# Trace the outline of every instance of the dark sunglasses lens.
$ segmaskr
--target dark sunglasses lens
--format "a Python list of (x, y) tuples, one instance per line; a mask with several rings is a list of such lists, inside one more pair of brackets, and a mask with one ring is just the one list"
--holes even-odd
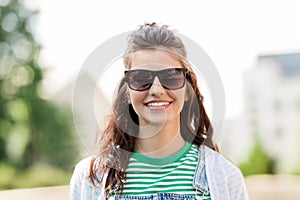
[(129, 71), (128, 76), (128, 82), (131, 89), (140, 91), (145, 90), (151, 87), (151, 86), (153, 82), (153, 77), (150, 71), (146, 71), (140, 70), (142, 71), (135, 70), (137, 71)]
[(178, 89), (183, 87), (185, 83), (185, 77), (184, 72), (180, 69), (168, 69), (170, 70), (166, 70), (160, 73), (159, 76), (160, 81), (163, 86), (168, 89)]

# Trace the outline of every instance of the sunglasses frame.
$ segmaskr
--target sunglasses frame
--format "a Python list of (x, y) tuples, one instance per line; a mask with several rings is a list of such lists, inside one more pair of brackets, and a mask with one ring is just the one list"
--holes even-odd
[[(170, 90), (175, 90), (183, 88), (185, 84), (186, 80), (186, 76), (188, 72), (188, 69), (184, 68), (167, 68), (169, 69), (165, 69), (156, 71), (143, 69), (139, 69), (127, 70), (124, 71), (125, 79), (126, 82), (129, 88), (136, 91), (144, 91), (150, 89), (153, 84), (155, 77), (158, 77), (159, 81), (163, 88)], [(163, 83), (162, 85), (159, 74), (163, 72), (163, 71), (167, 71), (169, 70), (177, 70), (183, 73), (184, 78), (182, 86), (175, 88), (170, 88), (166, 87)], [(140, 89), (132, 88), (131, 83), (130, 85), (129, 74), (135, 71), (143, 71), (150, 72), (152, 76), (152, 81), (146, 88)]]

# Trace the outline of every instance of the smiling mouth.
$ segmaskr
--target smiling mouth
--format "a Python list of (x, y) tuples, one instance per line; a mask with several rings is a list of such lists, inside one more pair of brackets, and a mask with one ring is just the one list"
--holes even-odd
[(151, 107), (159, 107), (166, 106), (170, 104), (170, 102), (149, 102), (151, 103), (147, 103), (146, 106)]

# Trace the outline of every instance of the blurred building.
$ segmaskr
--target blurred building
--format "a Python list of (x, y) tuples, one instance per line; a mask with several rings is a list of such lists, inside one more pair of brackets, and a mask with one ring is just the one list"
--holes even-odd
[(257, 58), (256, 66), (244, 73), (244, 108), (240, 115), (232, 119), (226, 120), (223, 130), (225, 136), (221, 138), (219, 143), (221, 148), (222, 153), (235, 163), (237, 164), (246, 161), (257, 138), (263, 146), (265, 151), (276, 161), (276, 173), (300, 173), (300, 79), (300, 53), (293, 53), (289, 54), (263, 55)]
[(277, 163), (276, 168), (277, 173), (294, 173), (297, 169), (299, 173), (300, 157), (299, 155), (300, 151), (300, 53), (292, 53), (290, 54), (264, 55), (258, 57), (256, 66), (246, 72), (244, 77), (245, 117), (244, 129), (247, 129), (247, 135), (251, 135), (251, 137), (257, 136), (267, 151)]
[[(49, 98), (60, 104), (72, 107), (74, 126), (74, 134), (76, 134), (81, 143), (83, 148), (83, 155), (86, 155), (88, 153), (92, 153), (94, 146), (96, 138), (96, 134), (102, 131), (105, 123), (105, 119), (110, 111), (111, 103), (105, 96), (99, 86), (95, 87), (98, 80), (88, 72), (84, 72), (63, 87)], [(80, 91), (80, 96), (74, 94), (75, 86)], [(81, 80), (79, 85), (78, 80)]]
[(250, 132), (245, 127), (247, 126), (246, 122), (245, 115), (241, 114), (240, 116), (234, 118), (228, 119), (226, 119), (222, 132), (223, 132), (222, 136), (218, 142), (217, 140), (217, 142), (222, 154), (234, 163), (239, 164), (247, 160), (250, 153), (253, 141)]

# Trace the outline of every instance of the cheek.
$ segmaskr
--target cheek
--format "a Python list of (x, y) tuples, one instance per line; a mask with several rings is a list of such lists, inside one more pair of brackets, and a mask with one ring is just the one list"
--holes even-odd
[(139, 104), (143, 104), (143, 100), (145, 97), (145, 96), (144, 92), (133, 91), (129, 91), (129, 96), (128, 98), (130, 102), (128, 103), (131, 103), (133, 106), (134, 107), (138, 106)]
[(173, 99), (174, 98), (176, 98), (177, 101), (182, 109), (183, 105), (187, 98), (186, 90), (184, 87), (183, 89), (177, 90), (172, 92)]
[(181, 93), (178, 97), (178, 99), (180, 103), (181, 108), (182, 108), (186, 100), (186, 93), (185, 92)]

